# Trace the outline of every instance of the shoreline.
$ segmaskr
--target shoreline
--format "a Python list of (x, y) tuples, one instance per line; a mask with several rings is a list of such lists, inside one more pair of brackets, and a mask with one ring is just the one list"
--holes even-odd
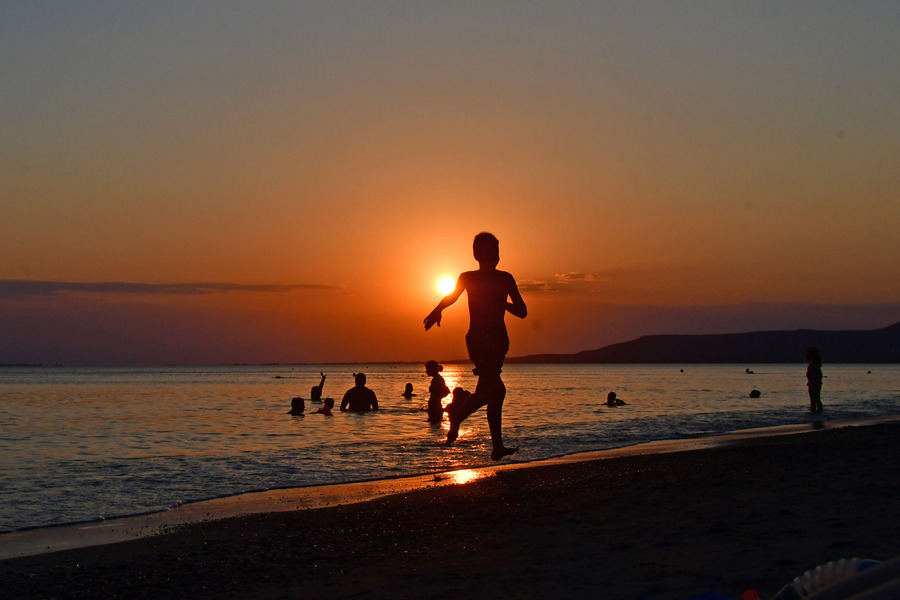
[(241, 516), (294, 511), (304, 511), (366, 502), (385, 497), (439, 487), (462, 485), (503, 472), (652, 454), (663, 454), (715, 448), (754, 440), (840, 428), (900, 423), (900, 415), (849, 420), (819, 421), (811, 423), (739, 430), (720, 435), (652, 441), (625, 447), (577, 453), (535, 461), (493, 465), (475, 468), (355, 482), (275, 489), (252, 492), (188, 503), (160, 511), (94, 521), (35, 527), (0, 533), (0, 560), (5, 560), (122, 542), (167, 534), (182, 526), (201, 523), (209, 523)]
[(335, 504), (322, 509), (258, 513), (173, 526), (156, 536), (2, 560), (5, 594), (19, 598), (169, 598), (269, 600), (300, 597), (345, 598), (584, 598), (678, 600), (713, 592), (735, 600), (752, 587), (766, 600), (805, 571), (846, 557), (888, 561), (900, 553), (900, 461), (900, 423), (893, 419), (885, 423), (851, 422), (796, 431), (752, 431), (747, 435), (662, 443), (670, 452), (650, 448), (598, 460), (561, 460), (553, 464), (509, 464), (463, 485), (434, 485), (353, 504)]

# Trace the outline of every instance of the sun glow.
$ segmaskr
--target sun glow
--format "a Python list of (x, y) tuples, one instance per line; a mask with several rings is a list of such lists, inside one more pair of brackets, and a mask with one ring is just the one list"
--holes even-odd
[(477, 470), (469, 469), (463, 469), (461, 470), (453, 471), (446, 474), (454, 484), (463, 484), (485, 477), (485, 474)]
[(437, 286), (438, 290), (444, 295), (446, 295), (453, 291), (455, 287), (455, 281), (450, 277), (443, 277), (438, 281)]

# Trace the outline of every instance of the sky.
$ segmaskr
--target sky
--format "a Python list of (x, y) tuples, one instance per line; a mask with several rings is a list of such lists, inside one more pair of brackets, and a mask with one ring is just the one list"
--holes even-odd
[(437, 280), (477, 267), (470, 248), (473, 235), (486, 229), (500, 238), (500, 268), (514, 274), (530, 313), (524, 321), (507, 315), (512, 355), (577, 352), (656, 333), (700, 334), (780, 329), (875, 329), (900, 321), (900, 9), (896, 2), (572, 1), (413, 2), (407, 1), (248, 2), (218, 1), (50, 2), (0, 3), (0, 363), (107, 365), (409, 361), (465, 358), (466, 296), (445, 311), (442, 327), (425, 332), (421, 321), (440, 299)]

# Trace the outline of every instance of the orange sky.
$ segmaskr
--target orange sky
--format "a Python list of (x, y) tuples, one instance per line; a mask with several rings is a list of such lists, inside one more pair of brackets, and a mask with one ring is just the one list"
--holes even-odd
[[(900, 208), (899, 11), (890, 4), (627, 3), (524, 2), (412, 4), (391, 2), (305, 3), (300, 6), (155, 2), (103, 7), (25, 5), (0, 8), (0, 130), (0, 362), (99, 363), (362, 361), (464, 357), (465, 303), (448, 310), (443, 328), (425, 334), (420, 322), (438, 300), (437, 279), (474, 267), (470, 241), (477, 231), (492, 230), (501, 240), (501, 267), (517, 277), (530, 312), (525, 322), (510, 318), (513, 354), (580, 351), (650, 333), (700, 333), (757, 329), (881, 327), (900, 320)], [(124, 292), (108, 283), (138, 284)]]

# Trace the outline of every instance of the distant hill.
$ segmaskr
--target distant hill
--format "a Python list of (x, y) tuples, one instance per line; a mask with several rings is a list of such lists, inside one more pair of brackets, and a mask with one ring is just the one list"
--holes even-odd
[(885, 328), (876, 330), (839, 331), (813, 330), (775, 331), (708, 335), (651, 335), (593, 350), (588, 350), (572, 354), (543, 354), (509, 358), (507, 363), (743, 363), (753, 364), (770, 363), (794, 363), (805, 362), (805, 347), (814, 345), (819, 348), (826, 363), (900, 363), (900, 322)]

